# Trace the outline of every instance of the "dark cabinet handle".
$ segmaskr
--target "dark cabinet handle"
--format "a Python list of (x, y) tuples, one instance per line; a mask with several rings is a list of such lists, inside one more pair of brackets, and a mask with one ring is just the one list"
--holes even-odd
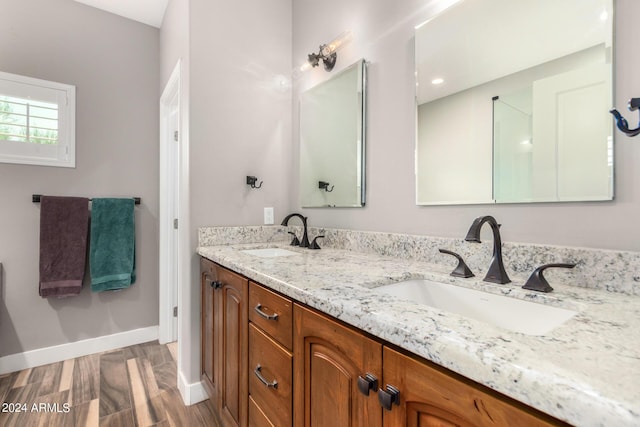
[(381, 389), (378, 390), (378, 398), (381, 406), (387, 410), (391, 410), (393, 404), (399, 405), (400, 401), (400, 391), (395, 387), (391, 385), (387, 384), (385, 390)]
[(369, 396), (369, 393), (371, 390), (376, 391), (378, 388), (378, 379), (373, 375), (368, 373), (363, 376), (358, 376), (358, 388), (361, 393), (366, 396)]
[(214, 289), (218, 289), (222, 287), (222, 282), (217, 280), (213, 281), (211, 281), (210, 286)]
[(278, 382), (275, 380), (271, 382), (270, 382), (262, 375), (261, 370), (261, 365), (258, 364), (254, 370), (254, 373), (259, 380), (268, 388), (272, 388), (277, 389), (278, 387)]
[(268, 320), (274, 320), (274, 321), (278, 319), (278, 314), (276, 313), (272, 314), (274, 315), (269, 315), (262, 311), (262, 306), (261, 304), (257, 304), (254, 309), (260, 316)]

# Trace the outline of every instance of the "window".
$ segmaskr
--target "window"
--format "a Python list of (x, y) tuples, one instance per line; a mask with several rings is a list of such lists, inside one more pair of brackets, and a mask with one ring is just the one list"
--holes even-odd
[(23, 76), (0, 72), (0, 162), (65, 167), (75, 167), (75, 86), (42, 80)]

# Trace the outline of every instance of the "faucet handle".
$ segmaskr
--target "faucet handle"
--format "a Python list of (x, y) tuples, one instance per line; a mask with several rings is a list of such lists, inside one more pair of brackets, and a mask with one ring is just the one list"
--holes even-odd
[(454, 252), (447, 250), (443, 249), (439, 249), (439, 252), (442, 253), (454, 256), (458, 260), (458, 264), (454, 270), (449, 275), (456, 277), (461, 277), (465, 278), (474, 277), (474, 275), (470, 269), (466, 264), (463, 259), (460, 255)]
[(543, 292), (551, 292), (553, 289), (543, 275), (544, 270), (548, 268), (574, 268), (577, 264), (561, 263), (550, 263), (536, 268), (522, 288), (524, 289)]
[(321, 249), (317, 242), (318, 237), (319, 238), (323, 238), (326, 236), (322, 235), (319, 235), (315, 237), (309, 246), (309, 249)]
[(289, 231), (288, 234), (290, 234), (294, 237), (293, 238), (290, 244), (292, 246), (298, 246), (300, 245), (300, 241), (299, 240), (294, 232)]

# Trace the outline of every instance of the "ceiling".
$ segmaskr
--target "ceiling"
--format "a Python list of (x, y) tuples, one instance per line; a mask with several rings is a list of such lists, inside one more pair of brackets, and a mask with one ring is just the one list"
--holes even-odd
[(165, 10), (167, 6), (168, 0), (75, 0), (75, 1), (112, 13), (158, 28), (161, 26)]

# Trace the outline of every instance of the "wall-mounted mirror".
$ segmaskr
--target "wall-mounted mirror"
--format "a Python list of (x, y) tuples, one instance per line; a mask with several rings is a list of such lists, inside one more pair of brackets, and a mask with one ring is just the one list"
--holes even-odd
[(416, 171), (416, 197), (418, 205), (543, 202), (594, 200), (611, 200), (613, 196), (613, 120), (608, 112), (612, 107), (613, 0), (461, 0), (415, 30), (415, 43), (417, 122)]
[(362, 207), (365, 202), (364, 176), (365, 116), (366, 66), (365, 60), (360, 60), (324, 82), (306, 91), (301, 95), (300, 106), (300, 181), (301, 203), (303, 207)]

